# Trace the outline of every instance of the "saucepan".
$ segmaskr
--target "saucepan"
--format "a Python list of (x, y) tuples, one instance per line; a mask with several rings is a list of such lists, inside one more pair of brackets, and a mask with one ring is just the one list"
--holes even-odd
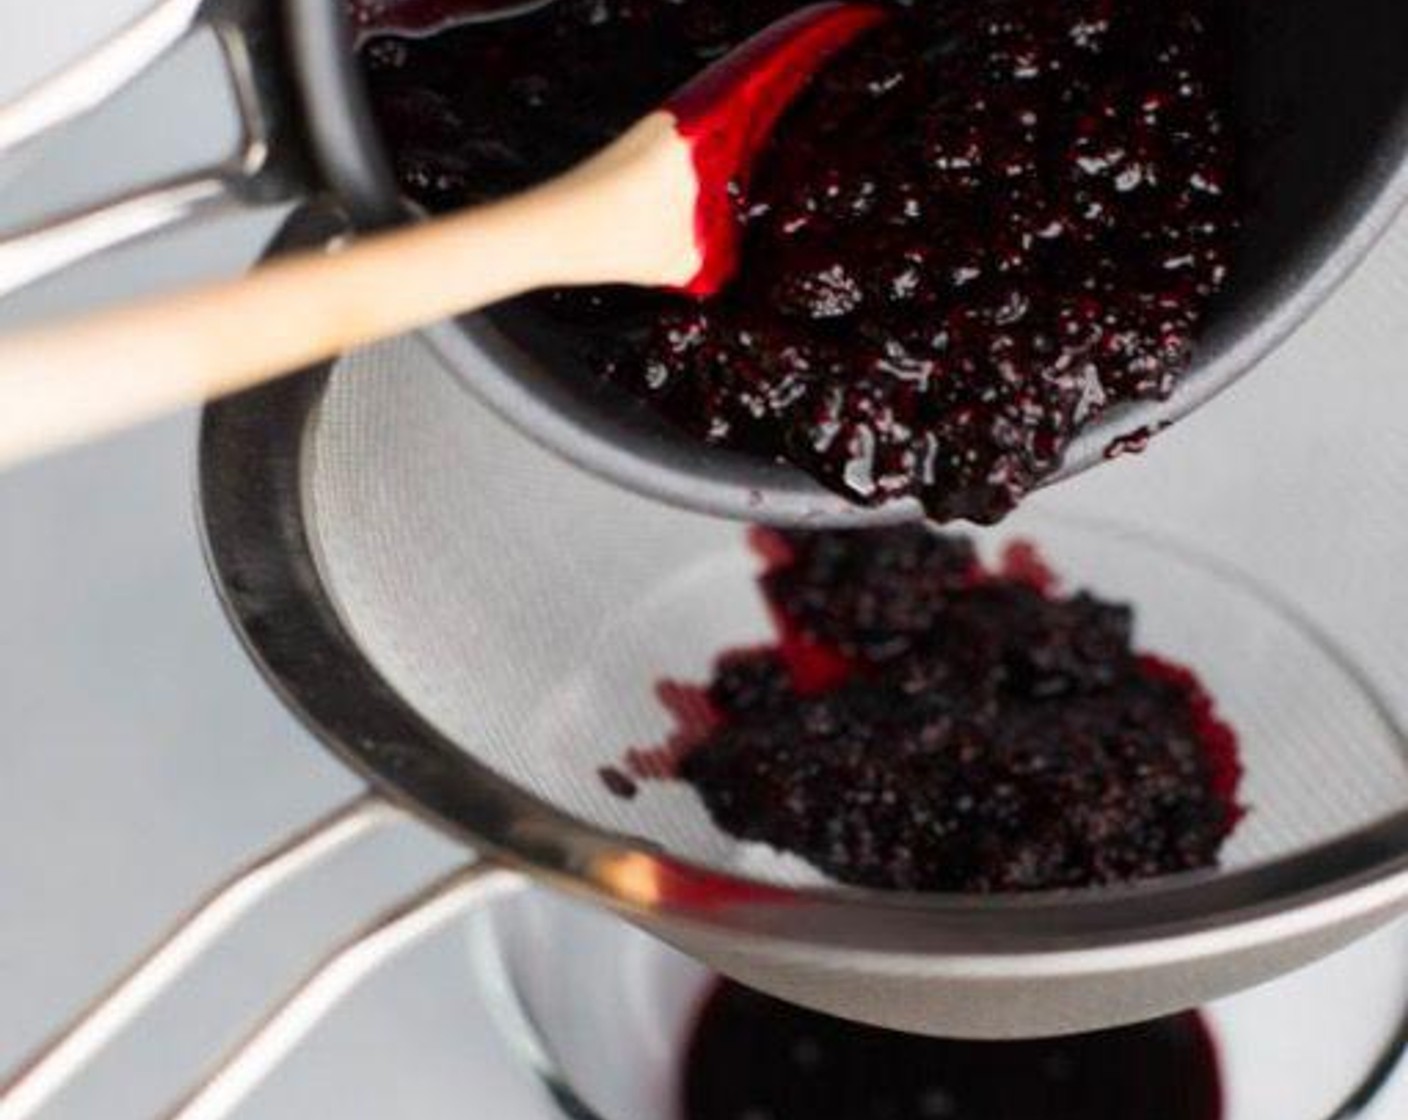
[[(1249, 208), (1233, 286), (1214, 306), (1192, 368), (1168, 401), (1111, 411), (1071, 446), (1059, 479), (1101, 461), (1112, 442), (1132, 431), (1160, 429), (1204, 403), (1257, 364), (1344, 278), (1408, 195), (1408, 68), (1408, 10), (1393, 0), (1365, 0), (1350, 13), (1332, 0), (1279, 5), (1247, 0), (1227, 5), (1234, 57), (1232, 102)], [(338, 0), (162, 0), (111, 41), (0, 112), (0, 160), (101, 103), (191, 35), (208, 30), (221, 46), (244, 126), (242, 142), (226, 161), (11, 235), (0, 247), (0, 293), (111, 245), (236, 205), (318, 200), (335, 204), (348, 230), (416, 219), (399, 195), (360, 75), (345, 12)], [(715, 515), (782, 524), (824, 524), (890, 521), (918, 516), (912, 501), (863, 510), (790, 467), (699, 444), (563, 357), (547, 365), (520, 350), (489, 316), (467, 316), (423, 331), (434, 352), (468, 389), (529, 436), (570, 462), (642, 494)]]

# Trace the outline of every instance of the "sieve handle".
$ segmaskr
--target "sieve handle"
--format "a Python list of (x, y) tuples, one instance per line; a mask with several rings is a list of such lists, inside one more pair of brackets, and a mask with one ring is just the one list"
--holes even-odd
[[(121, 976), (0, 1083), (0, 1120), (24, 1120), (39, 1111), (128, 1025), (262, 899), (357, 840), (409, 816), (383, 798), (369, 793), (352, 801), (261, 854), (223, 880), (189, 910)], [(522, 885), (522, 878), (483, 861), (461, 867), (378, 915), (325, 956), (166, 1114), (167, 1120), (218, 1120), (236, 1107), (359, 982), (403, 950), (474, 905)]]
[(263, 0), (159, 0), (106, 41), (0, 108), (0, 173), (19, 169), (23, 156), (96, 109), (169, 57), (181, 44), (206, 29), (216, 37), (238, 111), (241, 134), (234, 151), (214, 165), (167, 179), (75, 210), (50, 216), (0, 237), (0, 296), (7, 295), (70, 265), (167, 227), (252, 206), (291, 200), (306, 195), (307, 162), (297, 144), (289, 143), (282, 44), (275, 18), (280, 6)]

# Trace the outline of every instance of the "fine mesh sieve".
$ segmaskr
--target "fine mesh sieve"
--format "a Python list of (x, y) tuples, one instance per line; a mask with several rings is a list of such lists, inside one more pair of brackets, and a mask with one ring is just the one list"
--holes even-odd
[[(272, 849), (218, 886), (121, 979), (0, 1087), (0, 1120), (28, 1118), (225, 929), (267, 893), (376, 826), (413, 816), (471, 845), (477, 859), (384, 914), (334, 951), (169, 1117), (202, 1120), (224, 1116), (356, 981), (409, 943), (486, 898), (537, 881), (597, 901), (736, 979), (802, 1004), (891, 1027), (961, 1036), (1012, 1037), (1115, 1025), (1202, 1003), (1296, 968), (1408, 909), (1408, 769), (1401, 726), (1408, 701), (1408, 649), (1397, 621), (1408, 616), (1408, 537), (1397, 501), (1408, 488), (1408, 444), (1400, 438), (1408, 385), (1395, 368), (1408, 328), (1401, 312), (1408, 266), (1408, 222), (1401, 225), (1342, 294), (1255, 381), (1160, 441), (1144, 459), (1113, 466), (1039, 495), (1006, 527), (977, 534), (989, 556), (1013, 538), (1035, 541), (1068, 584), (1134, 603), (1143, 646), (1196, 667), (1241, 735), (1251, 811), (1217, 870), (1117, 888), (998, 897), (882, 893), (829, 885), (799, 863), (719, 836), (686, 789), (650, 782), (631, 803), (609, 796), (595, 770), (667, 728), (651, 687), (662, 677), (702, 680), (716, 652), (766, 633), (740, 526), (668, 510), (578, 474), (504, 427), (412, 342), (392, 344), (208, 409), (201, 430), (200, 500), (211, 569), (236, 629), (270, 682), (327, 746), (369, 779), (373, 792)], [(293, 238), (327, 234), (311, 213), (290, 227)]]
[[(704, 680), (717, 652), (767, 635), (741, 528), (647, 503), (567, 468), (502, 425), (410, 341), (349, 356), (331, 372), (212, 409), (205, 430), (203, 495), (215, 569), (238, 625), (268, 674), (332, 746), (380, 786), (495, 859), (603, 901), (733, 976), (800, 1003), (905, 1029), (1000, 1037), (1109, 1025), (1200, 1002), (1302, 963), (1386, 919), (1408, 898), (1408, 769), (1399, 719), (1408, 684), (1398, 676), (1393, 619), (1408, 612), (1400, 572), (1407, 542), (1385, 499), (1408, 480), (1408, 451), (1393, 437), (1401, 387), (1391, 368), (1400, 234), (1313, 328), (1237, 399), (1164, 439), (1149, 457), (1043, 494), (1007, 525), (977, 535), (990, 553), (1014, 537), (1035, 541), (1067, 583), (1135, 604), (1141, 645), (1197, 667), (1242, 738), (1250, 812), (1217, 871), (1118, 888), (1002, 899), (888, 894), (831, 886), (798, 861), (720, 835), (687, 788), (652, 782), (631, 802), (610, 795), (596, 773), (630, 747), (660, 741), (669, 723), (652, 690), (657, 679)], [(1325, 371), (1352, 339), (1356, 385)]]
[[(648, 783), (629, 801), (610, 793), (597, 775), (632, 746), (661, 743), (673, 722), (652, 688), (657, 680), (705, 681), (720, 651), (763, 643), (773, 634), (755, 580), (759, 565), (740, 527), (646, 502), (562, 465), (490, 416), (409, 342), (364, 351), (341, 362), (323, 397), (308, 445), (308, 528), (327, 588), (361, 649), (403, 700), (500, 776), (534, 796), (597, 827), (645, 841), (685, 860), (796, 887), (822, 882), (804, 864), (731, 839), (714, 827), (694, 791), (677, 783)], [(1250, 814), (1225, 852), (1229, 870), (1262, 863), (1324, 843), (1408, 805), (1408, 763), (1396, 726), (1326, 635), (1253, 579), (1183, 546), (1109, 524), (1042, 511), (978, 539), (994, 556), (1006, 540), (1032, 540), (1057, 572), (1108, 597), (1137, 604), (1139, 644), (1197, 668), (1241, 738)]]

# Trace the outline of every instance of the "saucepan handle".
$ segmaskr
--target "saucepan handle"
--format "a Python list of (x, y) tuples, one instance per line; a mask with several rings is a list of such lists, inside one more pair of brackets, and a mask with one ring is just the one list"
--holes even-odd
[(214, 164), (70, 211), (46, 217), (0, 237), (0, 297), (70, 265), (135, 239), (184, 222), (242, 208), (297, 199), (307, 195), (310, 165), (291, 125), (293, 103), (278, 18), (279, 5), (268, 0), (159, 0), (113, 37), (0, 108), (0, 176), (17, 168), (26, 150), (58, 135), (70, 124), (107, 102), (197, 33), (210, 32), (219, 45), (240, 120), (240, 135), (234, 151)]
[[(410, 817), (377, 794), (365, 794), (282, 841), (230, 875), (189, 910), (119, 978), (0, 1083), (0, 1120), (19, 1120), (32, 1116), (104, 1049), (137, 1016), (258, 902), (353, 842)], [(169, 1120), (216, 1120), (229, 1114), (344, 996), (385, 962), (478, 903), (523, 886), (521, 877), (482, 860), (465, 864), (379, 914), (321, 959), (165, 1116)]]

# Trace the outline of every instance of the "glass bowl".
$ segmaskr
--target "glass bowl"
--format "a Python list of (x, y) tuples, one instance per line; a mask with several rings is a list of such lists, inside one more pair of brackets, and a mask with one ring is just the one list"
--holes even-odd
[[(494, 1017), (509, 1043), (540, 1079), (555, 1114), (574, 1120), (679, 1120), (681, 1060), (702, 1002), (717, 979), (706, 967), (620, 919), (549, 893), (530, 891), (476, 917), (467, 928), (470, 957)], [(1368, 1120), (1393, 1080), (1408, 1039), (1408, 926), (1399, 923), (1317, 964), (1201, 1009), (1218, 1054), (1226, 1120)]]

